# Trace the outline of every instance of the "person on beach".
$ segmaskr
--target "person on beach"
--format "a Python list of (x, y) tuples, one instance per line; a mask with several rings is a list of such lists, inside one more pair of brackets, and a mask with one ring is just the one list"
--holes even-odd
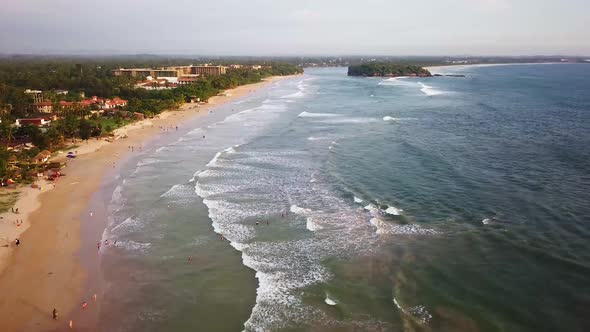
[(259, 224), (259, 222), (257, 220), (255, 224), (256, 224), (257, 227)]
[(187, 260), (189, 265), (190, 264), (192, 263), (192, 256), (189, 256)]
[(20, 241), (17, 237), (15, 240), (15, 244), (17, 247), (20, 246)]
[(269, 220), (266, 221), (267, 227), (269, 224)]
[(52, 312), (52, 316), (54, 320), (57, 320), (58, 316), (58, 312), (56, 308), (53, 308)]
[(101, 242), (99, 242), (101, 241), (97, 242), (97, 249), (100, 250)]

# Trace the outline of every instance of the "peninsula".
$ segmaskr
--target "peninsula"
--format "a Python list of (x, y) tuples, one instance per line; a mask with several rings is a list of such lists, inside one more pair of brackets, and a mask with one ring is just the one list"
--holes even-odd
[(348, 67), (348, 76), (380, 77), (397, 77), (404, 76), (427, 77), (431, 77), (432, 75), (427, 69), (413, 65), (404, 65), (388, 63), (382, 63), (372, 62), (370, 63), (365, 63), (357, 65), (352, 65)]

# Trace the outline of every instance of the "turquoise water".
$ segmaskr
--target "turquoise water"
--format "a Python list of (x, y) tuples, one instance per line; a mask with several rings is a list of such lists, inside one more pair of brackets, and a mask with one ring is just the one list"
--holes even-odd
[(147, 148), (121, 175), (121, 182), (113, 194), (109, 209), (111, 217), (103, 238), (115, 244), (102, 249), (102, 268), (107, 285), (99, 328), (111, 331), (302, 331), (589, 331), (590, 279), (590, 163), (590, 65), (523, 65), (513, 66), (443, 68), (434, 72), (466, 74), (467, 78), (351, 78), (343, 68), (307, 70), (304, 76), (279, 82), (248, 97), (215, 110), (202, 124), (188, 123), (162, 146)]

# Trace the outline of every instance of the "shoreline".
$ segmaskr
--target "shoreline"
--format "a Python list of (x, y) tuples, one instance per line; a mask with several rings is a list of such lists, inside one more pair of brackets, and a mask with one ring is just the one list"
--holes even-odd
[[(87, 267), (93, 265), (98, 268), (99, 257), (90, 260), (84, 252), (91, 246), (96, 253), (96, 243), (88, 243), (82, 233), (83, 223), (102, 218), (94, 227), (104, 228), (106, 213), (97, 211), (92, 217), (84, 218), (89, 213), (89, 203), (101, 187), (114, 181), (110, 173), (132, 158), (129, 146), (140, 146), (164, 133), (160, 127), (171, 128), (207, 114), (210, 109), (236, 100), (277, 81), (295, 76), (272, 76), (261, 82), (242, 86), (226, 91), (229, 95), (211, 97), (209, 103), (203, 105), (185, 104), (178, 110), (165, 111), (155, 118), (136, 122), (116, 130), (115, 135), (122, 137), (110, 143), (103, 140), (91, 140), (76, 147), (77, 158), (70, 160), (64, 171), (67, 175), (59, 179), (54, 189), (41, 191), (20, 196), (15, 206), (25, 206), (24, 198), (28, 199), (27, 208), (20, 207), (19, 219), (26, 219), (20, 230), (7, 235), (21, 238), (21, 246), (16, 250), (13, 245), (0, 256), (0, 292), (3, 296), (0, 300), (0, 319), (3, 323), (3, 327), (10, 331), (47, 330), (64, 329), (78, 307), (77, 301), (81, 299), (89, 277)], [(51, 319), (51, 310), (56, 307), (61, 317), (57, 322)], [(18, 227), (12, 223), (0, 226), (0, 231), (4, 231), (3, 227)], [(65, 159), (65, 154), (56, 157)], [(95, 316), (99, 312), (94, 308)]]
[(478, 67), (486, 67), (505, 66), (528, 65), (545, 65), (568, 64), (575, 64), (577, 63), (557, 62), (535, 62), (531, 63), (499, 63), (477, 64), (468, 64), (434, 65), (423, 67), (432, 72), (433, 70), (442, 69), (459, 69), (471, 67), (477, 68)]

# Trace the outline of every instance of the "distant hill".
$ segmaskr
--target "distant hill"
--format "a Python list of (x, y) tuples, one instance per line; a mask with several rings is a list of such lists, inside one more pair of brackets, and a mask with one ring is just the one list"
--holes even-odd
[(366, 63), (358, 65), (352, 65), (348, 67), (348, 76), (355, 76), (378, 77), (391, 77), (408, 76), (429, 77), (433, 75), (427, 70), (421, 67), (413, 65), (403, 65), (387, 63), (379, 63), (374, 62), (370, 63)]

